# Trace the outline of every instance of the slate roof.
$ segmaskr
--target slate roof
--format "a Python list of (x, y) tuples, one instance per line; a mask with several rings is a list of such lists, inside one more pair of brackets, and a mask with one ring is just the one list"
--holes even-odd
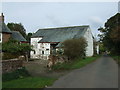
[(5, 23), (1, 22), (0, 23), (0, 32), (7, 33), (11, 33), (11, 30), (7, 27)]
[(38, 42), (62, 42), (68, 39), (77, 38), (79, 38), (83, 36), (89, 26), (90, 25), (85, 25), (87, 26), (76, 26), (66, 27), (52, 28), (40, 29), (35, 33), (31, 36), (34, 37), (43, 37), (43, 39)]
[(21, 41), (26, 41), (26, 39), (17, 31), (11, 31), (4, 22), (0, 22), (0, 32), (3, 33), (11, 33), (11, 37), (16, 40)]
[(26, 39), (17, 31), (12, 31), (12, 35), (11, 35), (13, 39), (20, 41), (26, 42)]

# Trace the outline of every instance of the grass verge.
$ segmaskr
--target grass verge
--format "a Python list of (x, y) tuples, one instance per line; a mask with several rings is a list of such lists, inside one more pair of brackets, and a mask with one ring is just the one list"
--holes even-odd
[(12, 72), (2, 74), (2, 80), (3, 82), (12, 80), (22, 78), (29, 77), (30, 75), (26, 69), (24, 68), (26, 67), (22, 67), (22, 68), (16, 70)]
[[(48, 86), (52, 85), (55, 80), (57, 80), (56, 78), (40, 77), (32, 77), (28, 75), (24, 69), (22, 70), (24, 71), (17, 71), (11, 74), (9, 74), (5, 76), (4, 75), (4, 80), (6, 80), (2, 83), (2, 87), (5, 88), (43, 88), (47, 85)], [(54, 71), (55, 70), (68, 70), (80, 68), (94, 61), (98, 58), (100, 57), (98, 56), (94, 56), (96, 57), (88, 57), (84, 59), (79, 59), (66, 63), (59, 64), (55, 65), (52, 67)], [(17, 77), (14, 76), (17, 75)], [(25, 72), (25, 76), (24, 74)], [(6, 78), (7, 76), (7, 80)]]
[(49, 86), (47, 85), (52, 85), (52, 84), (56, 79), (55, 78), (41, 77), (32, 77), (25, 68), (24, 66), (23, 68), (16, 70), (12, 72), (3, 74), (2, 77), (2, 82), (3, 80), (2, 85), (3, 90), (5, 88), (42, 88), (46, 86), (46, 85)]
[(120, 56), (112, 56), (112, 57), (116, 62), (117, 60), (117, 62), (120, 66)]
[(53, 66), (52, 69), (55, 70), (64, 70), (77, 69), (82, 67), (94, 61), (98, 58), (100, 57), (98, 56), (94, 56), (92, 57), (88, 57), (84, 59), (79, 59), (66, 63), (59, 64), (61, 63), (59, 63)]
[(28, 78), (19, 79), (8, 81), (2, 83), (2, 87), (5, 88), (43, 88), (47, 85), (48, 86), (53, 84), (53, 82), (57, 79), (53, 78), (41, 77), (26, 77)]

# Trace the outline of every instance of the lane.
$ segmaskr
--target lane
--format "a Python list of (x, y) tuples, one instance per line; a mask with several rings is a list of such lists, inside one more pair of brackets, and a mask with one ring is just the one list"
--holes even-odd
[(53, 84), (52, 88), (118, 88), (118, 66), (114, 60), (112, 58), (108, 57), (101, 57), (101, 58), (90, 64), (80, 69), (74, 70), (70, 73), (60, 78)]

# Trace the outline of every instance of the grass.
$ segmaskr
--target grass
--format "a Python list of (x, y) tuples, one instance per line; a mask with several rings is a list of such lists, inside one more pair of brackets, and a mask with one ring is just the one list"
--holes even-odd
[(26, 69), (25, 68), (25, 67), (20, 68), (22, 69), (18, 69), (12, 72), (7, 73), (3, 74), (2, 75), (2, 81), (5, 82), (3, 81), (8, 81), (20, 78), (29, 77), (30, 75)]
[(55, 70), (64, 70), (77, 69), (82, 67), (96, 60), (99, 56), (95, 56), (97, 57), (88, 57), (84, 59), (79, 59), (72, 61), (68, 63), (64, 63), (60, 64), (60, 63), (55, 65), (52, 67), (54, 71)]
[(119, 65), (120, 65), (120, 56), (114, 56), (116, 55), (112, 56), (114, 60), (116, 60)]
[(2, 85), (3, 88), (42, 88), (46, 86), (47, 84), (47, 86), (52, 85), (52, 83), (57, 79), (52, 78), (40, 77), (26, 77), (28, 78), (18, 79), (10, 81), (3, 82)]
[[(25, 69), (24, 67), (22, 71), (16, 71), (12, 73), (5, 75), (4, 76), (4, 82), (2, 83), (2, 87), (5, 88), (44, 88), (46, 85), (49, 86), (53, 84), (56, 79), (57, 81), (57, 78), (40, 77), (32, 77), (28, 75)], [(68, 70), (80, 68), (96, 60), (99, 56), (95, 56), (97, 57), (88, 57), (84, 59), (79, 59), (66, 63), (58, 64), (52, 67), (54, 71), (55, 70)], [(17, 76), (17, 77), (14, 76), (18, 75)]]
[(49, 86), (47, 85), (52, 85), (52, 84), (56, 79), (55, 78), (41, 77), (34, 77), (30, 76), (28, 72), (25, 68), (24, 66), (23, 68), (16, 70), (12, 72), (3, 74), (2, 77), (2, 82), (3, 80), (2, 85), (2, 87), (5, 88), (42, 88), (46, 86), (46, 85)]

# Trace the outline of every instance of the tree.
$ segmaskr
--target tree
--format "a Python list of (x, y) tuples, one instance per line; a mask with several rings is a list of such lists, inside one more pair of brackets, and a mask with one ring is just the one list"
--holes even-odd
[(120, 42), (120, 26), (115, 27), (113, 30), (112, 28), (112, 32), (110, 36), (110, 37), (113, 41), (114, 42)]
[(110, 53), (119, 54), (120, 52), (120, 48), (119, 50), (120, 46), (120, 37), (119, 39), (120, 33), (120, 13), (117, 13), (117, 14), (108, 19), (104, 26), (104, 28), (99, 28), (98, 30), (103, 34), (99, 35), (101, 36), (101, 42), (102, 40), (104, 47), (108, 50), (112, 52)]
[[(7, 42), (6, 43), (2, 43), (2, 50), (4, 53), (11, 54), (13, 56), (18, 55), (16, 56), (23, 55), (25, 56), (26, 52), (28, 52), (33, 49), (30, 48), (32, 48), (29, 44), (23, 43), (21, 43), (15, 40), (11, 39)], [(10, 58), (12, 57), (7, 57)], [(5, 55), (5, 57), (6, 57), (6, 56)]]
[(86, 49), (87, 45), (85, 38), (81, 38), (79, 39), (70, 39), (63, 42), (64, 54), (71, 59), (74, 59), (78, 57), (82, 57), (81, 58), (85, 56)]
[(94, 45), (93, 49), (94, 51), (94, 55), (97, 55), (97, 47), (98, 43), (95, 39), (93, 42), (93, 47)]
[(21, 23), (8, 23), (7, 25), (10, 30), (13, 31), (19, 31), (21, 33), (24, 38), (26, 38), (26, 31), (24, 27)]
[(99, 52), (101, 55), (104, 51), (105, 53), (106, 48), (104, 47), (103, 43), (99, 42)]
[(28, 33), (26, 37), (27, 40), (30, 44), (30, 38), (31, 40), (32, 33)]

